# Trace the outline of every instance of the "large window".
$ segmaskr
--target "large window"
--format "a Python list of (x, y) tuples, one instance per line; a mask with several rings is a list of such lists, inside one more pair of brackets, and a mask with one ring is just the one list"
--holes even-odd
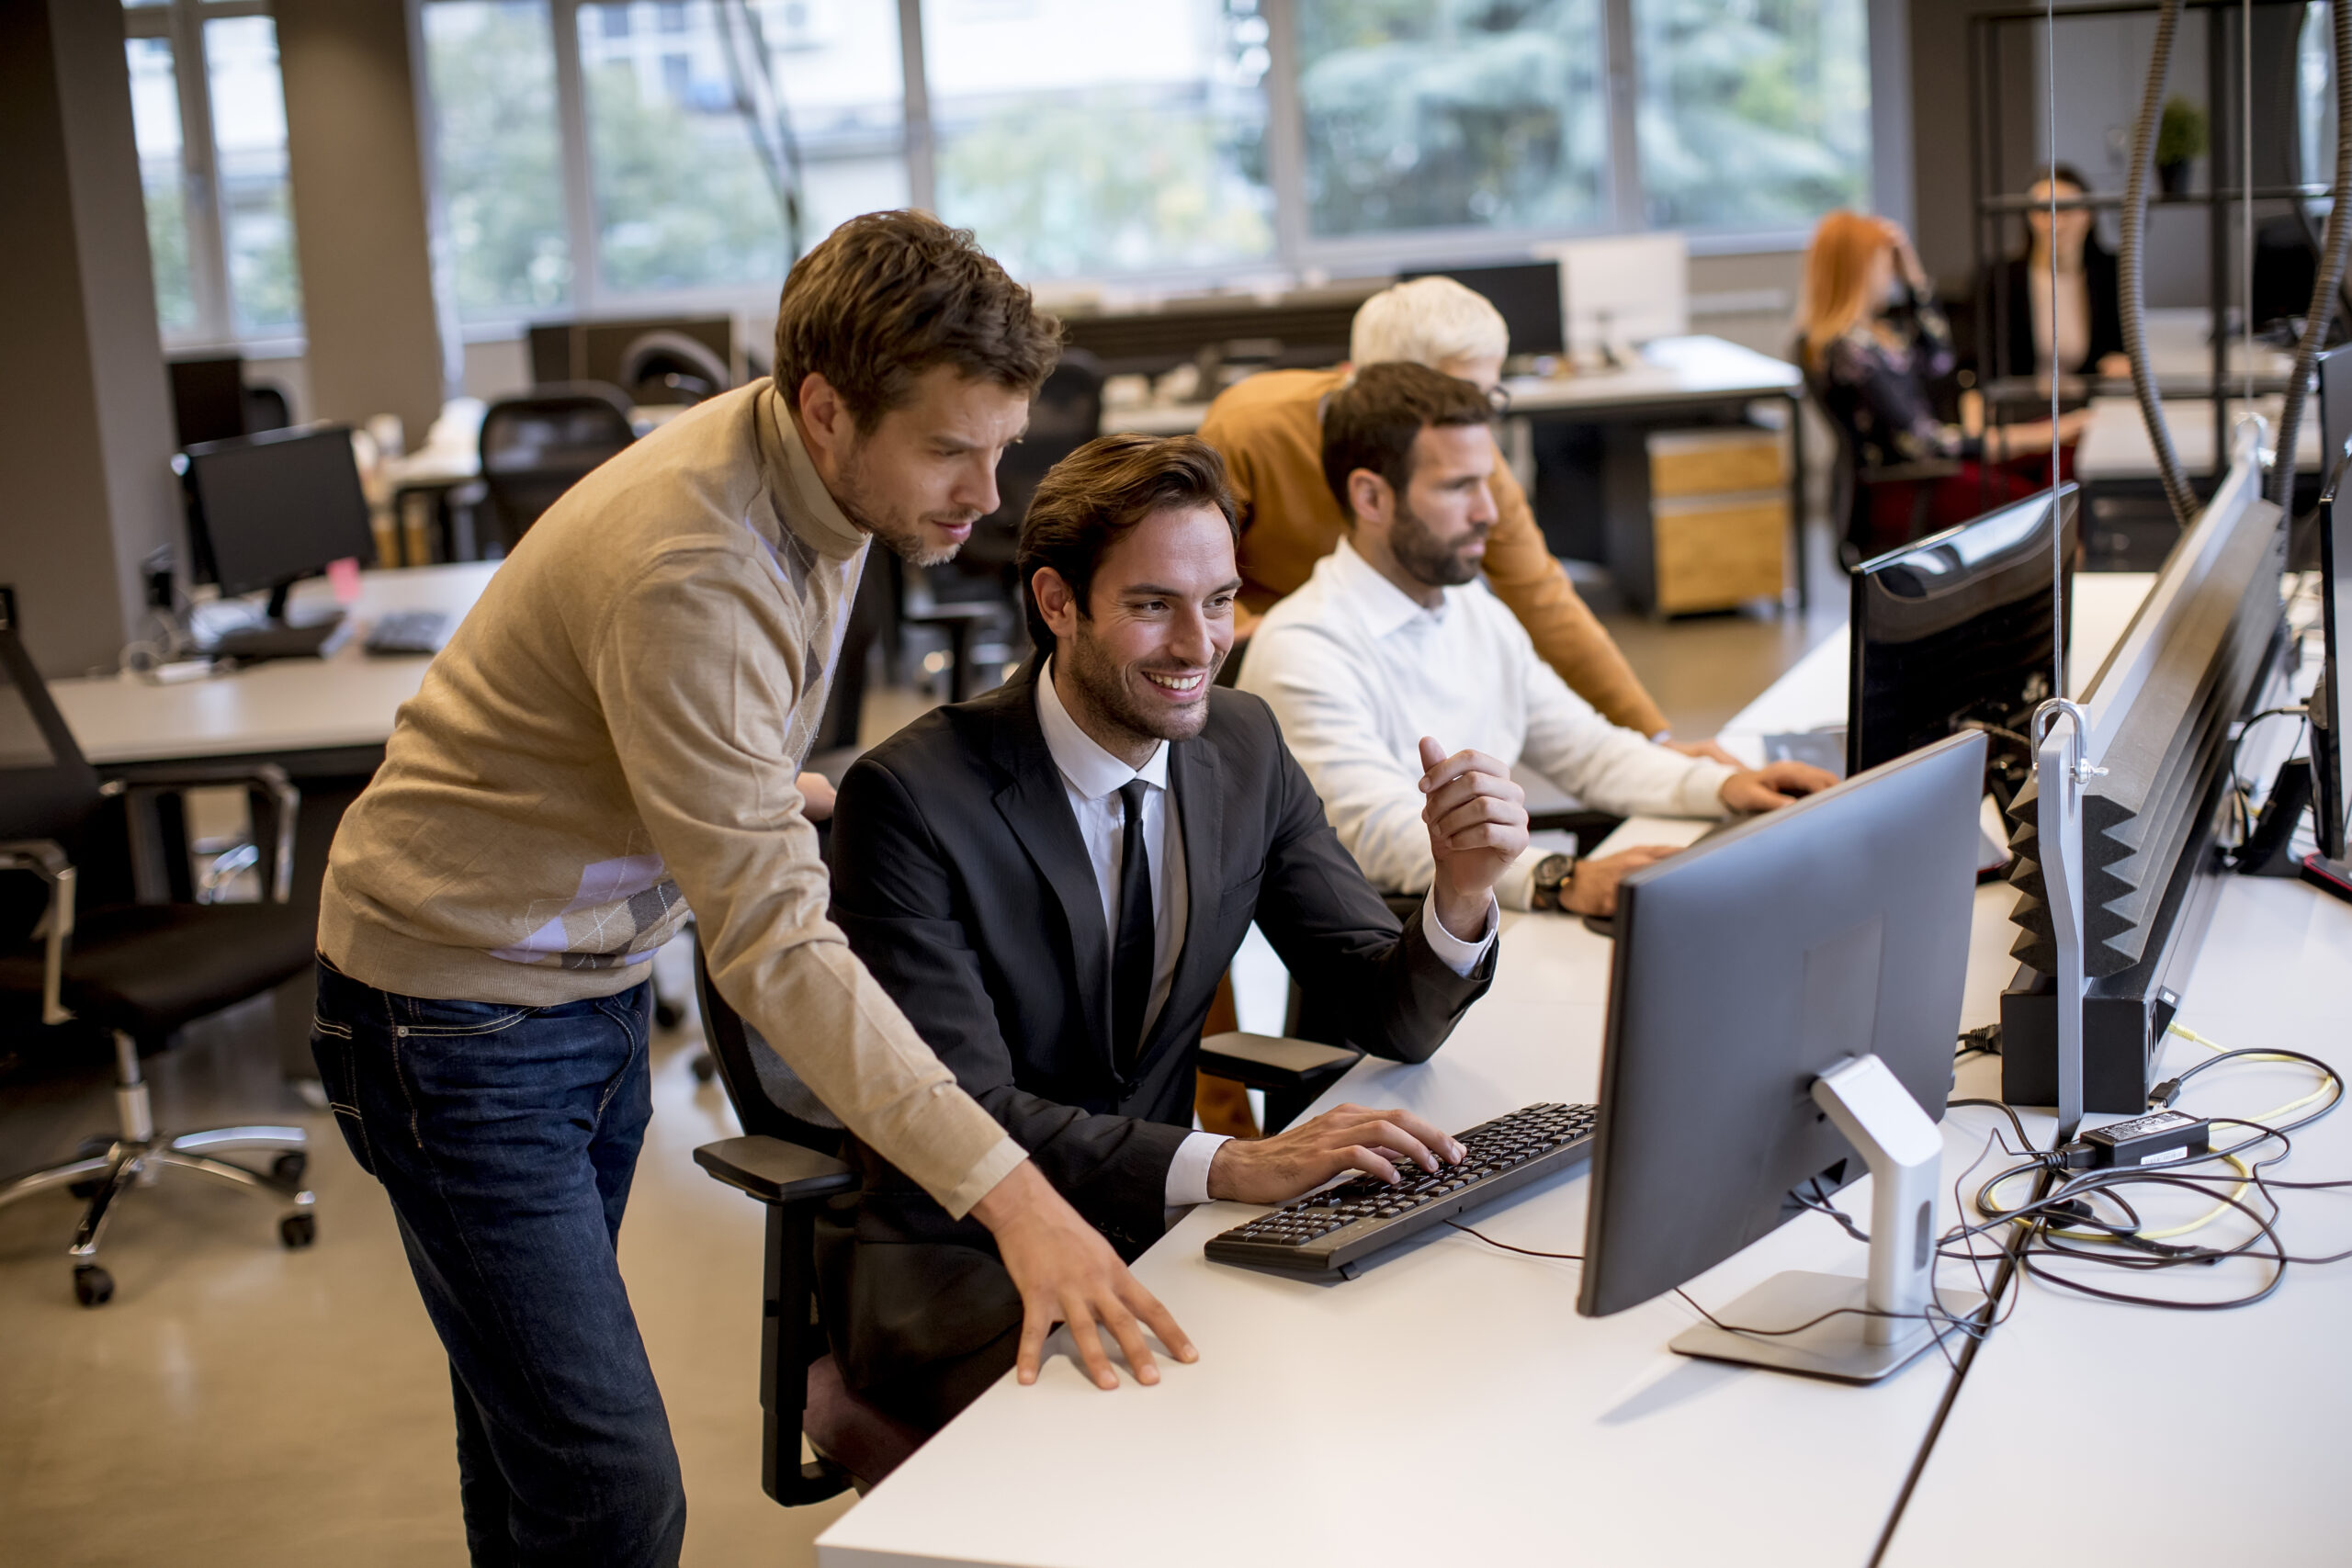
[(1273, 202), (1265, 159), (1267, 28), (1255, 5), (1224, 0), (1124, 0), (1113, 13), (1095, 0), (927, 0), (922, 8), (925, 69), (934, 143), (937, 210), (948, 220), (975, 229), (1011, 271), (1035, 277), (1084, 276), (1193, 269), (1268, 257), (1274, 249)]
[(263, 0), (135, 0), (125, 8), (127, 58), (160, 324), (166, 341), (176, 345), (288, 338), (300, 333), (301, 315), (288, 179), (287, 131), (274, 25)]
[(1335, 236), (1434, 229), (1580, 230), (1608, 223), (1609, 114), (1604, 85), (1605, 47), (1601, 0), (1547, 0), (1510, 6), (1487, 0), (1297, 0), (1298, 86), (1305, 132), (1305, 194), (1311, 234)]
[(1438, 255), (1499, 259), (1560, 236), (1657, 227), (1786, 243), (1830, 207), (1869, 200), (1868, 0), (424, 0), (439, 197), (458, 313), (474, 321), (514, 321), (538, 313), (769, 303), (792, 257), (853, 213), (910, 203), (965, 225), (1023, 278), (1179, 286), (1372, 270)]
[(1650, 223), (1659, 228), (1783, 229), (1806, 225), (1827, 209), (1868, 201), (1870, 149), (1865, 0), (1644, 0), (1634, 7), (1636, 52), (1641, 67), (1638, 143)]

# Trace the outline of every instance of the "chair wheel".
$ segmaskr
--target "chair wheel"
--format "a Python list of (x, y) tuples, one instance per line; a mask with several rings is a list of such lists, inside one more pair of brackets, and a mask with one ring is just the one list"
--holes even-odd
[(105, 1304), (113, 1295), (114, 1282), (110, 1274), (104, 1268), (95, 1265), (77, 1265), (74, 1270), (74, 1288), (77, 1302), (85, 1308), (93, 1308)]
[(653, 1009), (653, 1015), (656, 1025), (664, 1030), (676, 1029), (684, 1020), (684, 1009), (673, 1001), (656, 999)]
[(717, 1065), (714, 1056), (707, 1050), (697, 1054), (691, 1061), (691, 1069), (697, 1082), (706, 1085), (713, 1081), (717, 1073)]
[(284, 1216), (280, 1221), (279, 1229), (282, 1244), (288, 1249), (305, 1248), (312, 1245), (316, 1238), (316, 1221), (312, 1213), (301, 1213)]
[(307, 1169), (307, 1154), (300, 1151), (289, 1151), (278, 1155), (272, 1163), (272, 1174), (277, 1180), (290, 1187), (299, 1187)]

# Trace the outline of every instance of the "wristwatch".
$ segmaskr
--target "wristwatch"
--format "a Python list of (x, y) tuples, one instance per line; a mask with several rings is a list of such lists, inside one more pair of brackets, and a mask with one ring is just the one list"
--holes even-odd
[(1578, 857), (1566, 853), (1552, 853), (1539, 861), (1533, 870), (1531, 906), (1535, 910), (1557, 910), (1563, 908), (1562, 896), (1565, 886), (1573, 879)]

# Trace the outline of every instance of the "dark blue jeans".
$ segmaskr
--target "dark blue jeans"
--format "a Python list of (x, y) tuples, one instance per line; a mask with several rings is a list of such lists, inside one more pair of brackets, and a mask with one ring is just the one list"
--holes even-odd
[(321, 962), (312, 1048), (337, 1123), (358, 1162), (388, 1190), (414, 1278), (452, 1365), (462, 1510), (475, 1564), (676, 1564), (684, 1527), (684, 1497), (669, 1426), (616, 1260), (616, 1240), (650, 1108), (648, 1050), (650, 985), (595, 1000), (543, 1008), (420, 998), (378, 991)]

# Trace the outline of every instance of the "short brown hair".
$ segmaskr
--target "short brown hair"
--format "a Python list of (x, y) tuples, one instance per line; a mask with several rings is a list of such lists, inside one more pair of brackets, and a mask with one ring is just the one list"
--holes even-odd
[(1354, 522), (1347, 479), (1357, 468), (1374, 472), (1401, 495), (1410, 483), (1414, 444), (1423, 427), (1487, 425), (1495, 412), (1484, 393), (1474, 384), (1416, 363), (1400, 361), (1367, 366), (1329, 399), (1323, 419), (1322, 463), (1327, 482), (1351, 528)]
[(1038, 484), (1021, 525), (1017, 561), (1031, 637), (1039, 650), (1051, 652), (1057, 641), (1039, 611), (1030, 585), (1037, 570), (1049, 566), (1069, 584), (1082, 616), (1089, 615), (1091, 579), (1103, 554), (1129, 530), (1163, 507), (1215, 506), (1238, 541), (1239, 529), (1223, 459), (1216, 449), (1195, 436), (1158, 437), (1129, 434), (1095, 438), (1050, 468)]
[(918, 210), (865, 213), (842, 224), (793, 265), (780, 296), (775, 346), (775, 385), (793, 400), (808, 374), (820, 375), (836, 389), (862, 434), (910, 399), (912, 382), (934, 367), (946, 364), (962, 374), (1033, 395), (1057, 364), (1060, 351), (1060, 322), (1035, 309), (1030, 294), (978, 247), (972, 235)]

